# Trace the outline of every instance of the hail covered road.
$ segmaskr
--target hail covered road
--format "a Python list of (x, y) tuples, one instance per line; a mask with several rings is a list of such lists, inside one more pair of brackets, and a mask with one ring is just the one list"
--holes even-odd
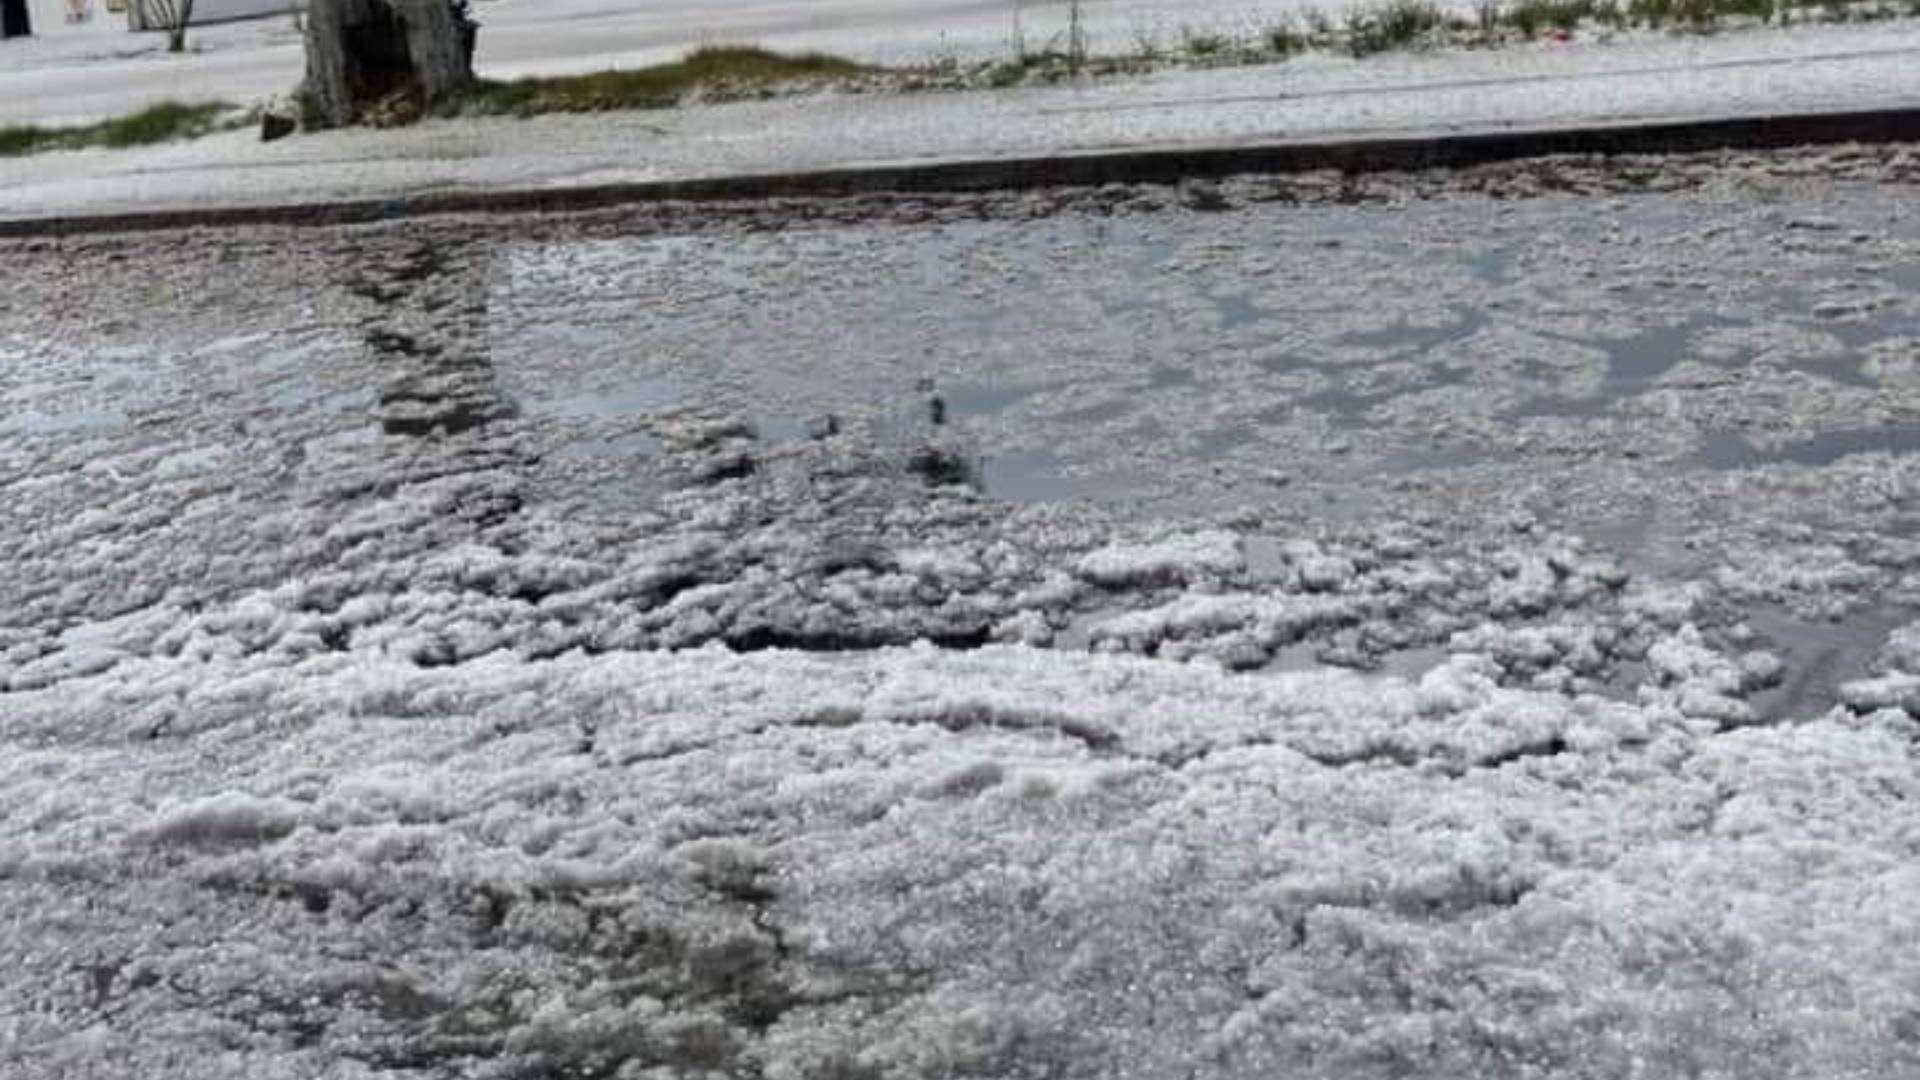
[(1916, 879), (1920, 521), (1920, 158), (1887, 150), (1525, 164), (1466, 173), (918, 199), (7, 242), (0, 359), (0, 1072), (37, 1077), (1523, 1077), (1893, 1077), (1920, 1069)]

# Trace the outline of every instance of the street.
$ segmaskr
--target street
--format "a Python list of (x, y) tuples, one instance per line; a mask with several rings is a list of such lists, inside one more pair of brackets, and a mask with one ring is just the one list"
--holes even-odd
[(90, 1078), (319, 1076), (1894, 1077), (1920, 1070), (1913, 921), (1920, 470), (1920, 231), (1911, 147), (1525, 162), (1454, 173), (1249, 177), (1213, 184), (717, 206), (0, 242), (17, 282), (0, 309), (0, 694), (1, 1069)]

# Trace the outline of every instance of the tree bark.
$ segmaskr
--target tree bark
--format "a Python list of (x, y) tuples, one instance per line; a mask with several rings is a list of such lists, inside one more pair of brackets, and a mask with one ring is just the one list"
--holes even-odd
[(181, 53), (185, 51), (187, 30), (192, 18), (195, 0), (178, 0), (174, 10), (173, 20), (168, 29), (169, 39), (169, 53)]
[(428, 101), (440, 100), (465, 87), (472, 81), (471, 52), (462, 29), (448, 0), (389, 0), (401, 9), (413, 66)]
[(306, 25), (308, 119), (324, 126), (342, 126), (353, 122), (370, 106), (400, 101), (420, 111), (466, 87), (472, 80), (473, 27), (449, 0), (310, 0)]

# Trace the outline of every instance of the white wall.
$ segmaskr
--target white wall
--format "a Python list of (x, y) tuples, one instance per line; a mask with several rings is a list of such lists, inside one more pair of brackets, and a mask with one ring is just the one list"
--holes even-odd
[(129, 25), (124, 11), (109, 11), (106, 0), (27, 0), (32, 33), (36, 36), (49, 36), (73, 33), (126, 32)]
[(291, 0), (196, 0), (193, 22), (197, 24), (290, 13), (303, 5)]
[[(191, 25), (199, 25), (284, 14), (304, 7), (304, 0), (195, 0)], [(144, 17), (145, 8), (141, 6), (141, 0), (126, 0), (133, 8), (129, 16), (132, 27), (139, 28), (157, 25), (159, 20)]]

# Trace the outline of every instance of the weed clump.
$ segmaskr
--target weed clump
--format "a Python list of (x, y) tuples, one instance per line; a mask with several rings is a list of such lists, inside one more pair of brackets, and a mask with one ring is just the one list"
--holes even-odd
[(676, 62), (631, 70), (612, 70), (575, 76), (526, 78), (508, 81), (483, 81), (448, 107), (448, 111), (522, 116), (673, 107), (698, 90), (745, 95), (777, 86), (848, 78), (865, 74), (868, 68), (844, 58), (818, 53), (787, 55), (756, 47), (702, 47)]
[(929, 487), (965, 486), (980, 489), (978, 470), (974, 463), (965, 456), (940, 446), (929, 444), (917, 448), (906, 460), (906, 471), (918, 477)]
[(1290, 22), (1284, 22), (1267, 28), (1265, 32), (1265, 44), (1270, 52), (1283, 58), (1292, 56), (1307, 50), (1311, 43), (1307, 35), (1298, 29)]
[(0, 156), (14, 156), (44, 151), (92, 147), (125, 148), (196, 137), (215, 130), (218, 118), (230, 107), (220, 103), (192, 105), (169, 101), (160, 103), (124, 117), (88, 125), (50, 128), (29, 125), (0, 128)]
[(1574, 31), (1583, 22), (1595, 16), (1598, 6), (1595, 0), (1519, 0), (1504, 13), (1506, 22), (1524, 37), (1532, 38), (1547, 30)]
[(1354, 57), (1364, 57), (1392, 50), (1408, 48), (1421, 43), (1445, 25), (1445, 15), (1437, 5), (1429, 0), (1389, 0), (1384, 5), (1350, 14), (1346, 24), (1347, 48)]
[(1186, 54), (1197, 59), (1213, 58), (1226, 53), (1232, 45), (1231, 39), (1221, 33), (1195, 31), (1190, 28), (1183, 28), (1181, 36), (1181, 47)]

